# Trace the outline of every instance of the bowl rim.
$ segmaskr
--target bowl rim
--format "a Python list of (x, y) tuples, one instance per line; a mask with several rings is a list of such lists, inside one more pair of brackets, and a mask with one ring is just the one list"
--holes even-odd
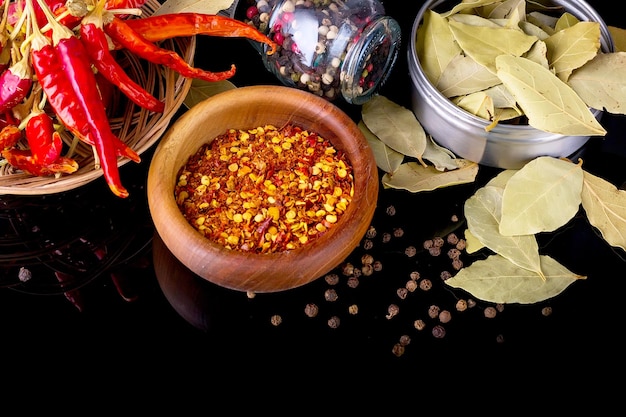
[[(180, 261), (202, 278), (215, 282), (212, 269), (208, 262), (217, 260), (220, 256), (228, 255), (230, 262), (237, 262), (245, 269), (245, 264), (254, 260), (257, 268), (270, 270), (279, 261), (289, 261), (295, 267), (309, 268), (302, 271), (303, 278), (294, 280), (292, 288), (305, 284), (329, 271), (328, 265), (317, 267), (303, 258), (311, 257), (331, 239), (343, 246), (332, 258), (345, 258), (354, 248), (349, 245), (356, 235), (363, 236), (373, 216), (378, 194), (378, 174), (373, 153), (361, 131), (350, 117), (335, 105), (322, 98), (301, 90), (284, 86), (268, 85), (255, 85), (236, 88), (221, 92), (202, 101), (184, 113), (166, 132), (157, 147), (149, 167), (147, 186), (148, 202), (156, 229), (163, 241)], [(353, 169), (355, 190), (366, 190), (365, 194), (353, 199), (339, 221), (340, 227), (333, 227), (324, 235), (294, 250), (262, 254), (251, 253), (228, 249), (219, 243), (212, 241), (201, 234), (187, 222), (174, 200), (174, 190), (176, 174), (184, 162), (176, 166), (174, 145), (182, 139), (179, 130), (189, 128), (196, 117), (237, 110), (243, 101), (263, 100), (273, 91), (278, 102), (273, 105), (290, 103), (290, 97), (294, 97), (304, 105), (300, 109), (310, 117), (318, 117), (331, 125), (328, 129), (347, 129), (356, 140), (352, 144), (332, 142), (334, 138), (327, 138), (333, 144), (347, 153)], [(244, 281), (232, 289), (261, 292), (271, 291), (256, 282)], [(191, 248), (201, 248), (193, 252), (177, 250), (174, 241), (184, 239)], [(165, 184), (157, 178), (163, 175), (162, 169), (174, 177), (170, 184)], [(351, 156), (358, 152), (364, 155), (364, 162), (355, 162)], [(197, 257), (199, 252), (204, 253), (207, 264), (199, 265)], [(277, 116), (271, 116), (275, 118), (261, 124), (272, 124)], [(186, 225), (181, 229), (176, 229), (174, 225)], [(164, 194), (172, 197), (163, 199)], [(214, 139), (207, 137), (207, 141)]]

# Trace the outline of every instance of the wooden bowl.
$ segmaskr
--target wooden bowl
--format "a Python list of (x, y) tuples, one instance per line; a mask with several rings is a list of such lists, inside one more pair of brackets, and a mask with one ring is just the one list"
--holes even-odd
[[(326, 100), (304, 91), (282, 86), (248, 86), (234, 89), (217, 94), (194, 106), (177, 120), (165, 134), (157, 147), (149, 168), (147, 187), (149, 207), (157, 232), (167, 247), (183, 264), (200, 277), (226, 288), (257, 293), (283, 291), (304, 285), (320, 277), (336, 267), (357, 247), (369, 226), (377, 203), (378, 187), (378, 175), (374, 156), (365, 138), (352, 119), (340, 109)], [(263, 254), (249, 253), (229, 249), (205, 237), (190, 225), (175, 202), (174, 190), (179, 170), (200, 147), (231, 128), (248, 129), (267, 124), (281, 126), (288, 123), (298, 125), (307, 130), (316, 132), (330, 141), (334, 147), (346, 153), (353, 168), (354, 182), (354, 197), (338, 223), (325, 234), (294, 250)]]

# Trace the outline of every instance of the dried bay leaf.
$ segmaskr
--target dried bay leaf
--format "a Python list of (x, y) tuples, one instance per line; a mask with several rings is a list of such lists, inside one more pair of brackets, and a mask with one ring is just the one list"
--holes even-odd
[(612, 246), (621, 248), (626, 250), (626, 191), (617, 189), (613, 184), (605, 180), (585, 171), (584, 174), (582, 194), (582, 206), (585, 211), (590, 224), (598, 229), (606, 242)]
[(426, 146), (427, 139), (426, 134), (423, 128), (412, 111), (400, 105), (381, 95), (376, 95), (362, 105), (361, 114), (362, 119), (366, 126), (383, 142), (388, 146), (396, 151), (408, 156), (416, 158), (424, 165), (426, 165), (422, 160), (422, 155)]
[(509, 303), (532, 304), (555, 297), (579, 279), (586, 279), (586, 277), (575, 274), (552, 258), (546, 255), (540, 255), (540, 264), (546, 280), (541, 280), (540, 276), (526, 269), (518, 267), (507, 259), (499, 255), (492, 255), (485, 259), (476, 261), (460, 270), (455, 276), (445, 281), (447, 285), (467, 291), (475, 297), (485, 301), (497, 303)]
[(610, 32), (613, 42), (614, 48), (614, 52), (626, 52), (626, 29), (613, 26), (608, 26), (609, 34)]
[(623, 80), (626, 80), (626, 52), (615, 52), (599, 54), (582, 67), (573, 72), (568, 81), (568, 83), (588, 106), (597, 109), (606, 111), (615, 114), (626, 114), (626, 109), (624, 105), (626, 102), (626, 85)]
[(186, 96), (185, 96), (183, 104), (188, 108), (190, 108), (202, 101), (212, 96), (231, 89), (237, 88), (233, 83), (228, 80), (226, 80), (211, 82), (198, 79), (192, 79), (190, 90)]
[(561, 159), (546, 156), (536, 158), (526, 164), (508, 179), (502, 195), (502, 209), (499, 229), (500, 233), (507, 236), (532, 234), (553, 231), (567, 223), (579, 210), (581, 202), (581, 194), (583, 182), (583, 171), (580, 165)]
[(469, 231), (488, 248), (506, 258), (520, 267), (542, 276), (540, 264), (538, 244), (534, 235), (525, 235), (505, 236), (500, 233), (499, 228), (502, 210), (502, 201), (503, 189), (492, 186), (483, 186), (477, 190), (475, 194), (466, 200), (464, 206), (464, 212)]
[(549, 70), (536, 63), (524, 58), (507, 55), (501, 55), (496, 60), (497, 74), (515, 98), (527, 117), (531, 126), (544, 131), (566, 135), (593, 135), (604, 136), (607, 132), (598, 122), (587, 106), (571, 87), (559, 79)]
[(427, 141), (427, 145), (423, 154), (423, 159), (428, 161), (439, 171), (451, 170), (459, 168), (457, 159), (453, 152), (446, 148), (439, 145), (431, 138)]
[(532, 11), (527, 14), (526, 19), (528, 22), (533, 24), (548, 34), (551, 35), (555, 33), (555, 28), (558, 18), (542, 12), (536, 11)]
[(544, 40), (548, 49), (548, 60), (557, 77), (563, 81), (567, 81), (573, 70), (579, 68), (596, 56), (600, 48), (600, 27), (598, 22), (580, 22), (574, 26), (565, 28), (556, 32), (551, 36)]
[(454, 103), (459, 107), (470, 113), (480, 117), (486, 120), (494, 120), (495, 108), (492, 98), (483, 91), (479, 91), (468, 95), (453, 98), (452, 101)]
[(539, 64), (545, 68), (550, 68), (550, 64), (547, 57), (547, 46), (544, 41), (538, 40), (528, 52), (521, 56)]
[(465, 251), (469, 254), (476, 253), (481, 249), (485, 247), (481, 241), (473, 235), (469, 229), (464, 230), (464, 236), (466, 243)]
[(479, 64), (469, 56), (463, 55), (458, 55), (452, 59), (448, 65), (443, 71), (436, 85), (437, 89), (448, 98), (470, 94), (492, 87), (501, 83), (499, 78), (485, 67)]
[(473, 26), (450, 20), (449, 25), (455, 39), (465, 54), (473, 58), (475, 61), (484, 66), (494, 73), (497, 71), (495, 62), (497, 57), (503, 54), (517, 56), (521, 55), (528, 51), (537, 39), (536, 37), (527, 35), (520, 30), (502, 27), (497, 28)]
[(427, 78), (436, 86), (440, 76), (451, 60), (456, 56), (461, 54), (461, 49), (455, 42), (447, 20), (432, 10), (427, 10), (424, 15), (423, 21), (422, 25), (418, 28), (415, 47), (421, 65)]
[(153, 15), (162, 15), (171, 13), (194, 12), (208, 14), (218, 14), (221, 10), (226, 10), (232, 6), (234, 0), (166, 0)]
[(471, 11), (472, 9), (481, 7), (500, 2), (502, 0), (464, 0), (457, 4), (451, 9), (447, 12), (443, 14), (446, 18), (454, 14), (464, 12)]
[(385, 174), (382, 179), (383, 186), (387, 188), (401, 189), (416, 193), (416, 192), (431, 191), (436, 189), (460, 184), (471, 183), (475, 180), (478, 170), (478, 163), (462, 160), (457, 160), (458, 164), (458, 168), (453, 170), (441, 172), (432, 166), (424, 166), (414, 162), (403, 163), (393, 175), (389, 174)]
[(481, 15), (490, 19), (505, 19), (512, 20), (514, 24), (518, 24), (526, 14), (526, 0), (506, 0), (494, 4), (481, 7), (479, 12)]
[(404, 158), (404, 155), (394, 150), (386, 145), (375, 135), (369, 129), (361, 119), (358, 124), (359, 128), (364, 135), (369, 145), (373, 152), (378, 168), (387, 173), (394, 173), (402, 163)]
[(581, 21), (578, 18), (572, 14), (568, 12), (564, 12), (558, 19), (556, 23), (555, 24), (555, 32), (557, 32), (563, 29), (571, 27), (575, 25)]

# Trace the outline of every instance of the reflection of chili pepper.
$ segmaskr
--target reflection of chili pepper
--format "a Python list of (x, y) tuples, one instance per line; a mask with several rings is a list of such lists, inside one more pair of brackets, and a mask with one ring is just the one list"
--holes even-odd
[(244, 22), (226, 16), (197, 13), (177, 13), (152, 16), (139, 19), (130, 19), (125, 21), (128, 26), (138, 33), (148, 41), (155, 42), (175, 37), (199, 35), (198, 34), (225, 37), (243, 37), (266, 44), (272, 48), (267, 52), (269, 56), (276, 51), (276, 43), (264, 35), (254, 27)]
[[(32, 77), (32, 69), (28, 57), (28, 52), (18, 60), (14, 60), (15, 63), (5, 70), (0, 76), (0, 114), (11, 109), (22, 101), (26, 96), (30, 90), (33, 82)], [(16, 50), (15, 47), (12, 52)]]
[(35, 161), (43, 165), (47, 165), (56, 161), (60, 156), (63, 144), (61, 137), (54, 127), (52, 119), (45, 112), (42, 111), (30, 117), (27, 122), (25, 129), (25, 133), (28, 144)]
[(158, 100), (142, 87), (133, 81), (126, 73), (111, 54), (108, 48), (106, 36), (101, 28), (97, 27), (95, 23), (90, 23), (82, 22), (80, 29), (80, 39), (88, 53), (92, 62), (98, 71), (106, 78), (115, 85), (129, 98), (138, 105), (148, 110), (160, 113), (164, 111), (164, 103)]
[(109, 35), (115, 42), (142, 58), (155, 64), (164, 65), (174, 70), (185, 77), (201, 79), (209, 82), (225, 80), (233, 76), (235, 72), (235, 67), (233, 64), (230, 70), (221, 72), (211, 72), (196, 68), (190, 65), (181, 57), (176, 52), (161, 48), (145, 39), (125, 23), (127, 22), (115, 17), (109, 22), (104, 25), (105, 33)]

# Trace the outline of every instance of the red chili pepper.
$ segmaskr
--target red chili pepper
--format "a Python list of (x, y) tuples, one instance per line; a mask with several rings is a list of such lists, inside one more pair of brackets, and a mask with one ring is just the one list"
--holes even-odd
[(83, 22), (80, 27), (80, 39), (89, 55), (93, 64), (102, 75), (115, 85), (130, 99), (135, 103), (140, 106), (151, 111), (160, 113), (164, 111), (164, 103), (160, 101), (138, 84), (131, 79), (117, 62), (108, 49), (108, 45), (105, 34), (101, 28), (97, 27), (95, 23), (87, 22)]
[(117, 162), (116, 150), (113, 140), (115, 136), (111, 130), (105, 108), (98, 91), (95, 77), (90, 65), (89, 57), (83, 45), (78, 38), (72, 35), (61, 39), (57, 42), (55, 49), (64, 69), (64, 75), (70, 81), (79, 103), (86, 116), (90, 132), (93, 136), (95, 148), (99, 156), (104, 175), (109, 187), (114, 194), (123, 198), (128, 197), (128, 192), (121, 182)]
[(28, 54), (25, 54), (0, 75), (0, 114), (11, 109), (24, 100), (31, 88), (33, 83), (32, 76), (32, 68), (28, 59)]
[(145, 39), (138, 33), (133, 30), (124, 20), (114, 17), (109, 23), (104, 24), (104, 30), (115, 42), (142, 58), (155, 64), (164, 65), (174, 70), (185, 77), (201, 79), (209, 82), (225, 80), (233, 76), (235, 72), (235, 67), (233, 64), (230, 70), (221, 72), (211, 72), (196, 68), (190, 65), (181, 57), (176, 52), (161, 48)]
[[(31, 51), (31, 63), (39, 82), (47, 96), (48, 101), (59, 119), (66, 127), (82, 141), (91, 146), (95, 146), (95, 142), (90, 131), (84, 112), (78, 102), (72, 87), (67, 78), (59, 75), (63, 73), (62, 65), (58, 58), (52, 45), (48, 43), (47, 38), (39, 37), (33, 40)], [(116, 136), (113, 142), (116, 149), (116, 155), (126, 157), (136, 162), (140, 162), (139, 155)]]
[(39, 112), (28, 119), (25, 129), (25, 133), (28, 144), (35, 161), (43, 165), (47, 165), (57, 161), (61, 154), (63, 143), (60, 135), (55, 129), (52, 119), (45, 112)]
[(78, 164), (72, 158), (60, 157), (52, 163), (48, 164), (43, 164), (39, 163), (29, 150), (13, 149), (6, 149), (2, 151), (2, 156), (8, 161), (10, 165), (36, 176), (47, 176), (59, 173), (72, 174), (78, 169)]
[(0, 129), (0, 150), (12, 148), (22, 139), (23, 135), (22, 131), (15, 125), (10, 124)]
[[(52, 28), (53, 49), (51, 54), (55, 65), (46, 67), (44, 62), (33, 63), (44, 76), (48, 76), (48, 82), (40, 81), (49, 100), (54, 94), (65, 95), (73, 109), (81, 109), (88, 126), (88, 133), (92, 137), (105, 179), (111, 190), (115, 195), (124, 198), (129, 195), (127, 190), (121, 183), (117, 161), (117, 152), (115, 140), (119, 140), (111, 130), (105, 108), (99, 93), (95, 76), (91, 68), (89, 56), (83, 45), (70, 29), (58, 23), (50, 11), (44, 4), (40, 4)], [(40, 53), (44, 50), (50, 51), (48, 39), (39, 31), (37, 27), (33, 27), (34, 35), (31, 39), (32, 47), (37, 53), (31, 55), (41, 58)], [(80, 121), (80, 114), (69, 114), (76, 120)], [(56, 112), (62, 112), (66, 110), (52, 106)], [(55, 70), (60, 72), (51, 72), (51, 67)], [(45, 83), (50, 91), (46, 91)], [(73, 96), (68, 96), (73, 90)]]
[(137, 19), (130, 19), (125, 21), (128, 26), (148, 41), (155, 42), (176, 37), (199, 35), (199, 34), (223, 37), (243, 37), (266, 44), (271, 48), (266, 54), (270, 55), (275, 52), (277, 44), (254, 27), (244, 22), (226, 16), (197, 13), (186, 13), (182, 13), (158, 15)]

